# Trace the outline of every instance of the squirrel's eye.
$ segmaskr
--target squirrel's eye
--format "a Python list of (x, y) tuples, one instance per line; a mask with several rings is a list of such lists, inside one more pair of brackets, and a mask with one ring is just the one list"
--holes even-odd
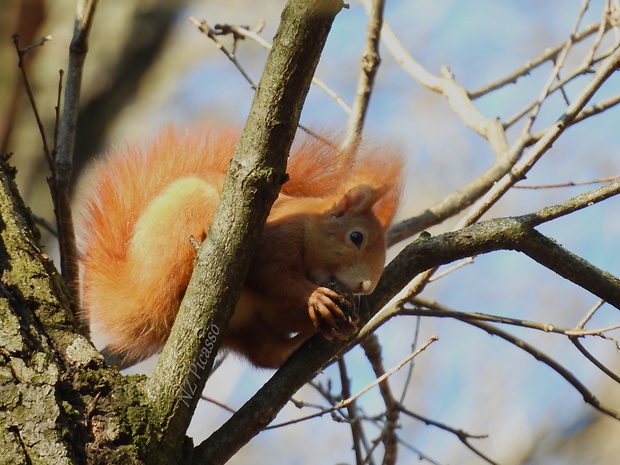
[(359, 249), (360, 248), (364, 240), (364, 236), (361, 232), (357, 231), (353, 231), (355, 232), (351, 232), (349, 237), (352, 243), (356, 245)]

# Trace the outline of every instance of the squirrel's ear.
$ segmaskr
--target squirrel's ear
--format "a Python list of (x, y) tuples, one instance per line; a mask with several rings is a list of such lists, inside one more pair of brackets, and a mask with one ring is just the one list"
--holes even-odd
[(336, 217), (340, 217), (351, 212), (360, 212), (370, 210), (381, 196), (378, 191), (367, 185), (358, 185), (345, 192), (340, 200), (331, 211), (331, 214)]

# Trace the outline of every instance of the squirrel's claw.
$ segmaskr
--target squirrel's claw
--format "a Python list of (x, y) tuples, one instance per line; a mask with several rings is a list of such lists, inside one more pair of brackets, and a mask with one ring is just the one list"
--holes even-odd
[(334, 302), (343, 300), (338, 293), (326, 287), (318, 287), (312, 294), (309, 300), (309, 313), (314, 325), (322, 334), (326, 339), (331, 340), (335, 337), (342, 339), (346, 339), (352, 334), (356, 332), (357, 328), (354, 319), (348, 318), (339, 306)]
[(326, 322), (330, 327), (335, 328), (337, 327), (336, 318), (342, 320), (346, 318), (339, 306), (333, 301), (340, 300), (339, 295), (334, 291), (328, 288), (322, 287), (318, 287), (311, 295), (309, 301), (310, 316), (317, 330), (320, 327), (322, 322)]

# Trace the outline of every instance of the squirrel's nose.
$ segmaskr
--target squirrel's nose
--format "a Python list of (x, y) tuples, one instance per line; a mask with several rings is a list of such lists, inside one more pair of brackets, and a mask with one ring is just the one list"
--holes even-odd
[(373, 291), (375, 287), (375, 283), (372, 280), (368, 279), (359, 282), (357, 288), (351, 291), (355, 294), (361, 294), (365, 295), (369, 294)]

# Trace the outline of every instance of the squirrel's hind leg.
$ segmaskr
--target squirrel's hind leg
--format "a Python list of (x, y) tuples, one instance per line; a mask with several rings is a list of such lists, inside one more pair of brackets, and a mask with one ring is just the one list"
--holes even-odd
[(307, 340), (315, 333), (301, 333), (294, 335), (279, 333), (274, 331), (262, 322), (257, 320), (251, 327), (235, 328), (227, 332), (223, 345), (238, 353), (247, 359), (254, 365), (261, 368), (272, 368), (276, 369), (283, 365), (286, 360)]

